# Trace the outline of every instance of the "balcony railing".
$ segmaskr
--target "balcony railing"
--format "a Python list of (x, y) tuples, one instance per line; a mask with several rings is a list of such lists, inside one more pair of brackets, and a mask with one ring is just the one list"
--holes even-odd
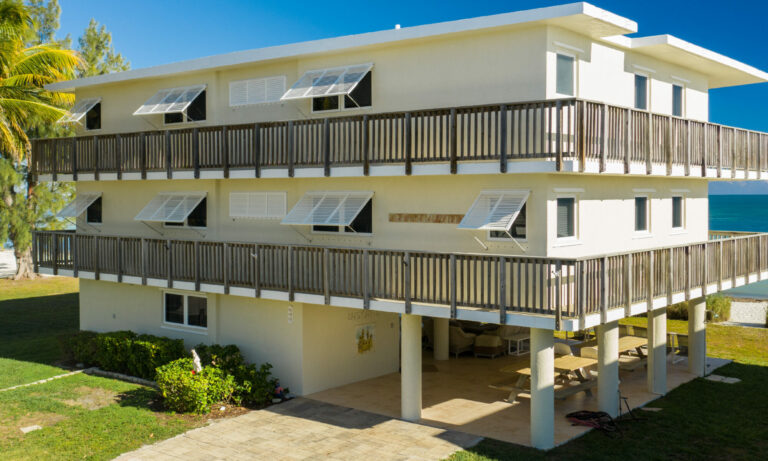
[(759, 177), (768, 167), (768, 134), (575, 99), (568, 99), (315, 119), (178, 129), (67, 138), (41, 139), (32, 141), (32, 168), (37, 175), (66, 175), (91, 174), (98, 180), (100, 173), (116, 173), (119, 180), (124, 173), (134, 173), (145, 179), (148, 172), (160, 173), (172, 179), (175, 172), (194, 172), (195, 179), (205, 170), (221, 171), (228, 178), (231, 170), (250, 170), (259, 178), (263, 169), (282, 168), (292, 177), (296, 168), (317, 167), (328, 177), (332, 167), (361, 166), (366, 176), (372, 165), (403, 164), (405, 174), (411, 174), (414, 164), (441, 162), (450, 164), (450, 173), (457, 173), (460, 162), (498, 162), (499, 171), (506, 172), (510, 161), (540, 159), (554, 161), (556, 171), (562, 171), (564, 160), (578, 160), (578, 171), (584, 172), (589, 161), (595, 163), (596, 172), (610, 171), (616, 173), (630, 173), (631, 165), (637, 165), (642, 173), (671, 174), (704, 176), (728, 174)]
[(203, 284), (222, 286), (225, 294), (236, 288), (246, 289), (258, 298), (264, 290), (284, 292), (291, 301), (297, 293), (321, 296), (327, 305), (333, 297), (357, 298), (369, 309), (372, 299), (404, 302), (406, 312), (411, 312), (412, 303), (446, 306), (454, 319), (459, 308), (477, 308), (499, 312), (499, 323), (506, 323), (506, 313), (527, 313), (553, 316), (559, 329), (564, 318), (579, 318), (583, 324), (586, 315), (599, 314), (604, 322), (608, 310), (622, 307), (629, 316), (637, 304), (647, 305), (659, 301), (670, 303), (758, 280), (768, 269), (768, 233), (704, 242), (691, 245), (580, 259), (545, 258), (492, 255), (437, 253), (414, 251), (321, 247), (316, 246), (175, 240), (76, 234), (69, 232), (36, 232), (34, 238), (35, 269), (48, 268), (55, 274), (65, 270), (75, 276), (86, 271), (98, 279), (105, 274), (116, 276), (118, 283), (131, 276), (137, 283), (147, 284), (148, 279), (160, 280), (168, 288), (185, 281), (198, 292)]

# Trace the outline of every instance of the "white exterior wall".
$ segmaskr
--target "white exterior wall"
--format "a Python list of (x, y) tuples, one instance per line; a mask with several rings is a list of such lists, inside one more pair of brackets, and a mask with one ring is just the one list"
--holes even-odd
[(708, 120), (708, 82), (706, 76), (680, 66), (658, 60), (631, 50), (626, 50), (607, 42), (599, 42), (560, 28), (549, 27), (547, 39), (547, 98), (565, 97), (556, 93), (556, 54), (560, 52), (577, 57), (576, 80), (576, 97), (626, 107), (634, 107), (634, 74), (639, 73), (649, 77), (649, 111), (656, 113), (672, 115), (672, 83), (684, 86), (683, 109), (683, 117), (704, 121)]

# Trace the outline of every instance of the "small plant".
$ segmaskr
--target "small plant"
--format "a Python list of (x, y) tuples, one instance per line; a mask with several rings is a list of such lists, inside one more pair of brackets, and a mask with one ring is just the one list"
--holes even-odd
[(98, 364), (97, 355), (97, 346), (96, 339), (99, 335), (95, 332), (89, 331), (80, 331), (73, 334), (63, 335), (59, 338), (62, 349), (67, 359), (90, 366)]
[(688, 310), (689, 304), (685, 301), (678, 303), (674, 304), (667, 307), (667, 315), (668, 319), (681, 320), (688, 320)]
[(166, 406), (170, 409), (177, 412), (192, 412), (200, 414), (209, 413), (212, 405), (219, 402), (226, 403), (232, 400), (236, 387), (234, 377), (226, 374), (223, 370), (213, 366), (203, 367), (202, 372), (195, 372), (192, 358), (181, 358), (160, 367), (156, 371), (157, 384), (164, 398)]
[(711, 321), (716, 323), (730, 320), (731, 303), (731, 299), (721, 294), (715, 294), (707, 297), (706, 301), (707, 311), (711, 313)]

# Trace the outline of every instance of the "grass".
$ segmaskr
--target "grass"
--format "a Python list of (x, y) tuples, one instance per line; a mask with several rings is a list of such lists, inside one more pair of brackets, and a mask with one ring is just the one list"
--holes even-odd
[[(634, 422), (620, 422), (624, 436), (615, 439), (595, 430), (556, 449), (544, 452), (487, 438), (470, 449), (455, 453), (449, 461), (500, 461), (524, 459), (537, 460), (613, 460), (620, 458), (624, 461), (659, 459), (718, 459), (739, 460), (768, 459), (768, 402), (765, 385), (768, 380), (768, 329), (761, 329), (707, 324), (707, 351), (709, 356), (731, 359), (735, 362), (719, 369), (716, 374), (740, 378), (742, 382), (735, 384), (726, 384), (697, 379), (675, 389), (664, 397), (653, 402), (652, 406), (663, 409), (658, 412), (636, 411), (642, 419)], [(687, 321), (668, 319), (668, 331), (687, 333)], [(646, 318), (627, 318), (622, 323), (645, 326)]]
[[(205, 423), (206, 417), (179, 415), (163, 411), (159, 407), (160, 396), (155, 390), (119, 381), (80, 374), (34, 386), (0, 392), (0, 451), (3, 459), (25, 460), (50, 459), (108, 459), (146, 444), (173, 436)], [(53, 277), (21, 282), (0, 280), (0, 357), (0, 389), (35, 381), (69, 371), (55, 366), (61, 359), (57, 336), (79, 330), (77, 279)], [(40, 424), (43, 429), (23, 434), (19, 428)]]

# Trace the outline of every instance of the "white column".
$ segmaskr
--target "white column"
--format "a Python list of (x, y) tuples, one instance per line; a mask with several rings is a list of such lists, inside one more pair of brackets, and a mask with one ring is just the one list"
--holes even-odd
[(619, 335), (618, 321), (598, 325), (598, 399), (599, 409), (614, 417), (618, 416), (619, 404), (619, 380), (618, 343)]
[(689, 325), (688, 338), (689, 347), (688, 354), (688, 363), (689, 371), (698, 376), (703, 377), (706, 373), (706, 328), (705, 324), (706, 310), (706, 302), (705, 297), (689, 301), (688, 314), (689, 312), (688, 327)]
[(407, 421), (417, 421), (421, 418), (422, 398), (422, 363), (421, 356), (422, 352), (421, 343), (421, 316), (408, 314), (402, 314), (401, 319), (401, 418)]
[(530, 332), (531, 404), (531, 446), (540, 449), (549, 449), (554, 447), (554, 335), (552, 330), (532, 328)]
[(647, 363), (647, 379), (648, 391), (655, 394), (664, 395), (667, 391), (667, 347), (666, 308), (653, 310), (648, 312), (647, 321), (648, 352)]
[(449, 360), (449, 319), (445, 318), (433, 318), (434, 334), (433, 332), (434, 342), (434, 360)]

